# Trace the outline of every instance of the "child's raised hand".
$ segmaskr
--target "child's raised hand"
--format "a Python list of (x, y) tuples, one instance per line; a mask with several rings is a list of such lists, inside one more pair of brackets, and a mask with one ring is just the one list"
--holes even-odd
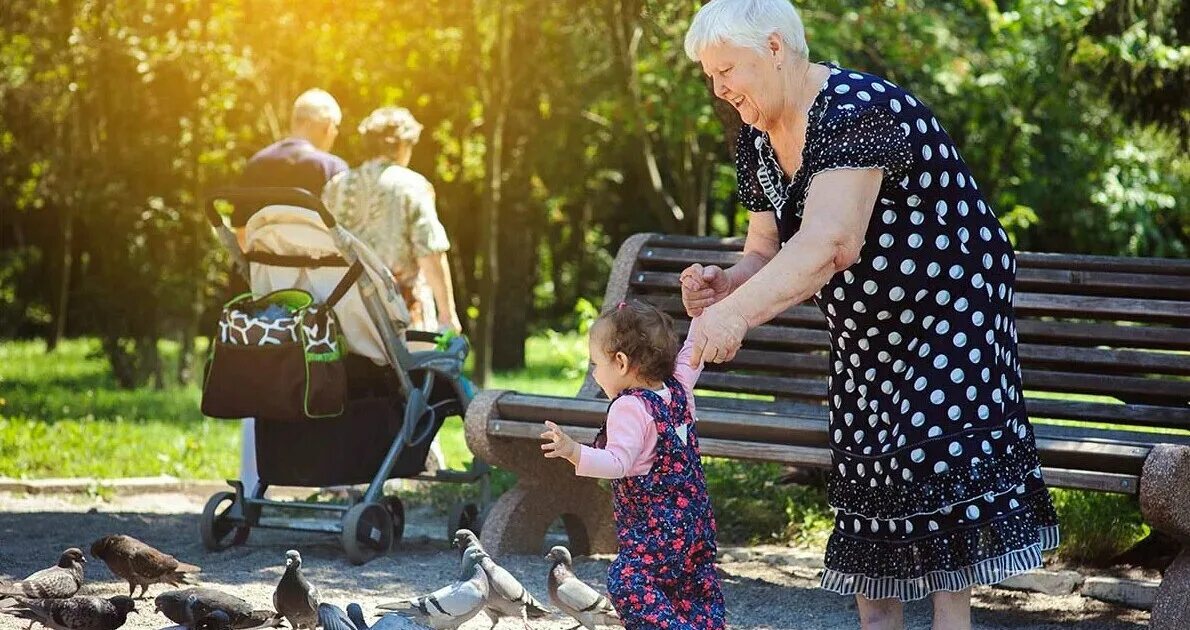
[(540, 445), (546, 458), (563, 458), (577, 466), (581, 449), (579, 444), (551, 421), (545, 421), (546, 431), (539, 436), (547, 443)]

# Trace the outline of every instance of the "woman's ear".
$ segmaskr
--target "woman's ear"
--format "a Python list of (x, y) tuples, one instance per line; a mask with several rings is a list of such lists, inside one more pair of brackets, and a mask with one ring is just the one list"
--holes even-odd
[(627, 375), (630, 369), (630, 362), (626, 354), (622, 352), (617, 352), (613, 359), (616, 371), (622, 376)]
[(780, 36), (775, 33), (771, 33), (768, 38), (767, 47), (774, 61), (779, 62), (784, 53), (784, 43)]

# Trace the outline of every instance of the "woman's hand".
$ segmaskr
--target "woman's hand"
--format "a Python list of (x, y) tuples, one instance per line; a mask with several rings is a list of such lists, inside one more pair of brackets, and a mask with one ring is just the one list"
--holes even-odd
[(682, 300), (688, 315), (694, 317), (701, 315), (706, 308), (717, 303), (732, 292), (732, 283), (726, 271), (716, 265), (704, 266), (696, 263), (684, 269), (680, 276)]
[(693, 340), (693, 350), (689, 365), (694, 368), (698, 368), (704, 360), (711, 363), (722, 363), (732, 360), (741, 346), (749, 327), (747, 319), (725, 302), (706, 308), (694, 325), (690, 333)]
[(548, 441), (540, 446), (546, 458), (561, 458), (565, 459), (577, 467), (581, 451), (580, 445), (572, 438), (563, 431), (553, 422), (545, 421), (546, 431), (540, 435), (541, 439)]

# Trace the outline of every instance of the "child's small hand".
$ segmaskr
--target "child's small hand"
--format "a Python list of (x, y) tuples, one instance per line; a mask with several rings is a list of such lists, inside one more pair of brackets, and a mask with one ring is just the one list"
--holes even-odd
[(563, 431), (553, 422), (545, 421), (546, 431), (539, 436), (548, 443), (540, 445), (546, 458), (564, 458), (576, 466), (578, 465), (581, 448), (577, 442)]

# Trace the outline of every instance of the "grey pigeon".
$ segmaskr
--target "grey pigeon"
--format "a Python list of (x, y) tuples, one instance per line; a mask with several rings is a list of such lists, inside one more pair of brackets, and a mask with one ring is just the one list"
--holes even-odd
[[(549, 615), (550, 611), (527, 591), (517, 578), (490, 558), (486, 553), (480, 560), (480, 565), (488, 576), (490, 593), (485, 612), (491, 621), (493, 629), (503, 618), (519, 619), (527, 626), (527, 619), (539, 619)], [(461, 528), (455, 533), (454, 544), (467, 545), (463, 550), (474, 548), (482, 551), (483, 547), (473, 532)]]
[(458, 529), (452, 540), (452, 546), (458, 549), (460, 558), (462, 557), (466, 549), (473, 546), (482, 549), (482, 546), (477, 535), (472, 531), (468, 529)]
[(286, 553), (286, 569), (276, 588), (273, 597), (274, 606), (279, 613), (286, 618), (293, 629), (306, 628), (313, 630), (318, 624), (319, 619), (318, 612), (319, 599), (317, 590), (306, 579), (301, 571), (302, 560), (299, 551), (289, 549)]
[(369, 626), (363, 614), (362, 609), (358, 603), (352, 603), (347, 606), (347, 614), (356, 630), (428, 630), (429, 627), (398, 614), (392, 613), (381, 616), (373, 625)]
[(193, 587), (187, 589), (168, 591), (157, 596), (154, 601), (157, 611), (163, 614), (173, 622), (187, 628), (196, 629), (198, 621), (216, 611), (222, 611), (228, 618), (228, 622), (233, 630), (246, 630), (255, 628), (274, 627), (280, 624), (282, 619), (280, 614), (269, 610), (257, 610), (248, 602), (236, 596), (212, 588), (202, 587)]
[(114, 630), (121, 627), (126, 622), (128, 614), (136, 611), (134, 600), (127, 596), (118, 596), (107, 598), (88, 596), (77, 596), (72, 598), (56, 599), (5, 600), (1, 604), (0, 612), (43, 625), (52, 630)]
[(87, 561), (81, 550), (77, 548), (69, 548), (61, 553), (56, 566), (37, 571), (23, 580), (0, 586), (0, 596), (13, 596), (27, 598), (67, 598), (76, 595), (83, 582), (84, 565)]
[(463, 571), (458, 581), (428, 594), (409, 600), (381, 604), (378, 608), (385, 610), (392, 610), (429, 627), (440, 630), (457, 628), (483, 610), (487, 602), (489, 591), (488, 577), (479, 562), (488, 555), (480, 549), (471, 547), (464, 552)]
[(554, 546), (544, 558), (553, 562), (548, 577), (548, 590), (551, 601), (559, 608), (578, 622), (580, 626), (589, 630), (595, 630), (598, 625), (623, 625), (610, 601), (593, 588), (580, 580), (572, 571), (572, 558), (569, 550), (562, 546)]
[(97, 540), (92, 544), (91, 551), (92, 556), (102, 559), (114, 574), (124, 579), (129, 583), (130, 591), (129, 596), (133, 595), (137, 586), (141, 587), (141, 597), (145, 596), (149, 584), (165, 583), (176, 586), (180, 584), (194, 584), (195, 580), (190, 574), (202, 571), (197, 566), (180, 562), (175, 558), (141, 541), (126, 535), (109, 535)]
[(345, 611), (336, 605), (325, 603), (319, 604), (317, 613), (318, 619), (318, 625), (324, 630), (358, 630), (354, 622), (350, 619)]

